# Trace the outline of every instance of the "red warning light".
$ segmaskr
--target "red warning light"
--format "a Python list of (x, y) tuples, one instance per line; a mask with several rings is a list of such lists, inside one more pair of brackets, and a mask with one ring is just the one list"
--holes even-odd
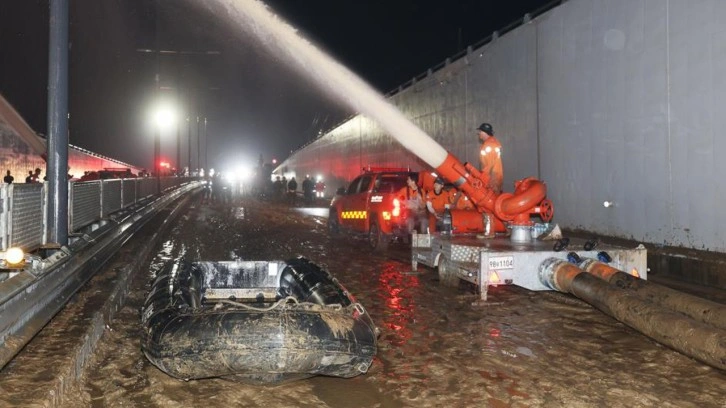
[(392, 215), (395, 217), (401, 216), (400, 215), (401, 211), (400, 206), (400, 202), (398, 199), (394, 199), (393, 201), (393, 205), (394, 207), (392, 211)]

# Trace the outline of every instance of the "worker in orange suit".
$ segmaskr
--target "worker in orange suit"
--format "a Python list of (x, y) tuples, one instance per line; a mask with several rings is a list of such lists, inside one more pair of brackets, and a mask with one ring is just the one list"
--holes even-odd
[(491, 190), (498, 194), (502, 192), (503, 176), (503, 168), (501, 159), (502, 147), (501, 143), (494, 137), (494, 132), (492, 126), (488, 123), (483, 123), (477, 128), (481, 144), (480, 151), (481, 172), (483, 176), (484, 185)]
[(399, 190), (396, 195), (406, 210), (406, 219), (408, 232), (412, 233), (414, 230), (417, 224), (421, 233), (428, 233), (428, 219), (426, 211), (425, 197), (418, 185), (418, 173), (411, 173), (407, 176), (406, 185)]
[(444, 181), (440, 178), (436, 178), (433, 184), (433, 190), (427, 191), (425, 196), (426, 206), (429, 213), (429, 226), (437, 226), (432, 231), (441, 229), (437, 225), (442, 220), (445, 210), (446, 210), (452, 207), (453, 197), (450, 191), (444, 190)]
[(452, 188), (451, 192), (452, 199), (452, 203), (451, 207), (454, 209), (465, 210), (474, 210), (475, 208), (473, 204), (469, 198), (460, 191)]

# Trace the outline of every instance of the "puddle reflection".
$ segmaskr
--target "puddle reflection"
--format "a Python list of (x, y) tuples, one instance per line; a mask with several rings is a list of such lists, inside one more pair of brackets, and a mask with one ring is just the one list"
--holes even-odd
[(416, 308), (416, 302), (412, 295), (421, 284), (417, 275), (402, 275), (401, 270), (404, 266), (398, 262), (386, 261), (382, 266), (378, 281), (379, 295), (383, 297), (383, 302), (386, 306), (383, 312), (384, 316), (383, 325), (391, 331), (384, 338), (395, 346), (401, 346), (407, 343), (411, 338), (413, 333), (409, 326), (410, 322), (415, 322)]

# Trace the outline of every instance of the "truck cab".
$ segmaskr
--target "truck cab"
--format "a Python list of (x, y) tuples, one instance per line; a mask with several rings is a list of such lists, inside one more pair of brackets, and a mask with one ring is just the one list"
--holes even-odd
[(397, 192), (406, 185), (406, 180), (410, 172), (406, 169), (375, 169), (369, 168), (353, 180), (345, 190), (341, 190), (330, 203), (328, 225), (330, 234), (337, 234), (342, 231), (366, 237), (368, 244), (373, 251), (384, 251), (391, 241), (407, 239), (406, 215), (403, 205), (397, 197)]

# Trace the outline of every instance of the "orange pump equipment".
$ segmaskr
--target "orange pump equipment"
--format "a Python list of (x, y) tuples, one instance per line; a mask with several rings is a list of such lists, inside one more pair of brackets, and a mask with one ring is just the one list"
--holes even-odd
[(468, 163), (463, 164), (453, 155), (449, 152), (441, 164), (436, 167), (437, 174), (452, 183), (469, 197), (479, 214), (488, 213), (494, 230), (487, 231), (484, 217), (472, 214), (472, 211), (460, 210), (452, 210), (452, 225), (454, 229), (462, 232), (506, 232), (505, 220), (513, 226), (532, 226), (530, 215), (538, 215), (544, 222), (549, 222), (554, 214), (554, 208), (552, 202), (546, 198), (547, 189), (545, 183), (533, 177), (526, 178), (515, 182), (515, 192), (497, 194), (485, 186), (482, 180), (481, 174), (475, 167)]

